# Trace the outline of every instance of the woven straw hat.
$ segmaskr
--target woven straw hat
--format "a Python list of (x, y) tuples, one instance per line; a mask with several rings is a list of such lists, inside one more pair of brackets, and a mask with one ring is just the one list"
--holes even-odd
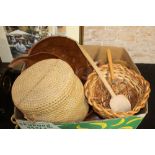
[(29, 120), (35, 121), (58, 122), (66, 122), (79, 121), (83, 120), (86, 116), (88, 111), (88, 106), (85, 100), (83, 86), (79, 79), (74, 73), (71, 67), (65, 62), (59, 59), (48, 59), (39, 62), (26, 69), (16, 80), (13, 85), (12, 90), (12, 96), (15, 106), (23, 113), (25, 118)]

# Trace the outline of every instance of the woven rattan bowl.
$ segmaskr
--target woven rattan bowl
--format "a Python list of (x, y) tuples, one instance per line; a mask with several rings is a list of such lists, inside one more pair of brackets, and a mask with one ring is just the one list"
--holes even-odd
[(46, 59), (48, 60), (43, 60), (36, 63), (22, 72), (20, 76), (18, 76), (13, 85), (12, 90), (12, 97), (15, 105), (24, 115), (27, 120), (36, 121), (55, 122), (53, 123), (64, 122), (71, 122), (82, 121), (86, 117), (88, 110), (88, 105), (85, 101), (84, 91), (83, 86), (81, 82), (72, 69), (69, 64), (59, 59)]
[(100, 115), (102, 117), (107, 118), (124, 117), (133, 115), (139, 112), (141, 110), (140, 109), (144, 108), (147, 102), (149, 96), (150, 90), (150, 86), (148, 82), (139, 74), (137, 73), (133, 70), (131, 70), (124, 66), (119, 64), (113, 64), (114, 74), (114, 80), (111, 82), (110, 74), (108, 64), (100, 66), (100, 68), (105, 78), (106, 76), (106, 78), (111, 85), (113, 89), (116, 94), (124, 94), (129, 100), (131, 104), (132, 110), (127, 112), (123, 112), (115, 113), (110, 109), (109, 103), (111, 96), (102, 83), (95, 71), (94, 71), (90, 74), (89, 75), (84, 87), (85, 91), (85, 94), (88, 100), (88, 103), (93, 107), (94, 111)]

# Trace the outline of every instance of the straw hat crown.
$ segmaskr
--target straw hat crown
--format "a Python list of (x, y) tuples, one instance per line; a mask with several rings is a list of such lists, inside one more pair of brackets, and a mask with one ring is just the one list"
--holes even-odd
[[(84, 97), (83, 86), (81, 82), (78, 78), (74, 73), (71, 67), (65, 62), (59, 59), (48, 59), (39, 62), (26, 69), (16, 80), (13, 85), (12, 90), (12, 96), (14, 103), (18, 109), (22, 111), (26, 118), (33, 120), (48, 121), (57, 122), (64, 121), (62, 122), (69, 121), (74, 121), (84, 119), (88, 110), (88, 105), (84, 101)], [(83, 115), (74, 117), (74, 115), (80, 114), (81, 113)], [(68, 114), (65, 112), (70, 111)], [(65, 107), (67, 111), (64, 111)], [(73, 113), (74, 110), (74, 114)]]

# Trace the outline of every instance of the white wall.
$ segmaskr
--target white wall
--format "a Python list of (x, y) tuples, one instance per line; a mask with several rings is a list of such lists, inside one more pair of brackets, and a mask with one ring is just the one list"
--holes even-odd
[(85, 26), (84, 29), (84, 44), (90, 45), (95, 44), (93, 45), (115, 46), (124, 47), (127, 51), (135, 63), (150, 63), (155, 64), (155, 26)]
[(73, 39), (79, 43), (79, 26), (66, 26), (66, 36), (71, 37), (69, 38)]
[(0, 55), (2, 62), (9, 62), (13, 59), (12, 56), (8, 43), (6, 36), (6, 34), (3, 27), (1, 25), (0, 28)]
[[(79, 44), (79, 26), (66, 26), (66, 32), (65, 36), (67, 36), (72, 39), (78, 42)], [(53, 34), (54, 35), (58, 35), (57, 32), (57, 26), (48, 26), (49, 35)]]

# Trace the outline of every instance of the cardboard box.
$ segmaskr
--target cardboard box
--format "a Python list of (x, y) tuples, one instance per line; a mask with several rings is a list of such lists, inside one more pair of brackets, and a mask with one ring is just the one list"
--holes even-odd
[[(56, 124), (45, 122), (34, 122), (28, 121), (23, 119), (23, 116), (21, 112), (16, 108), (15, 109), (15, 113), (14, 111), (16, 121), (20, 128), (39, 129), (51, 128), (70, 129), (80, 129), (84, 128), (91, 129), (119, 129), (117, 128), (126, 129), (135, 129), (141, 122), (147, 113), (147, 106), (143, 109), (137, 114), (136, 115), (123, 118), (107, 119), (93, 120), (89, 121), (77, 122), (66, 123)], [(113, 58), (113, 62), (122, 63), (123, 63), (129, 67), (130, 68), (134, 70), (138, 73), (140, 73), (138, 69), (134, 63), (132, 61), (125, 49), (117, 47), (108, 47), (102, 46), (88, 45), (84, 45), (83, 48), (85, 48), (90, 55), (94, 60), (95, 61), (102, 61), (103, 63), (107, 63), (106, 48), (110, 48), (112, 53)]]

